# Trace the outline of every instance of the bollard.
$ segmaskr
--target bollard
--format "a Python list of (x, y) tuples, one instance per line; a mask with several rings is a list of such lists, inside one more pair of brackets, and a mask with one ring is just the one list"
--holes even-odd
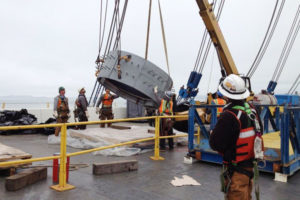
[[(53, 173), (52, 180), (53, 178), (53, 183), (58, 183), (59, 181), (59, 168), (60, 166), (59, 159), (53, 159)], [(66, 182), (68, 182), (69, 176), (69, 171), (70, 157), (67, 157), (66, 170)], [(52, 155), (57, 156), (61, 155), (59, 154), (61, 153), (55, 153)]]
[(2, 109), (5, 109), (5, 105), (6, 105), (4, 101), (2, 104)]

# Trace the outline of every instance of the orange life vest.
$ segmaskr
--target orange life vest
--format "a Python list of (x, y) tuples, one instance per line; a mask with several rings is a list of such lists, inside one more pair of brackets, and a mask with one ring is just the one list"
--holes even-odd
[(113, 99), (111, 95), (109, 94), (104, 94), (104, 97), (102, 101), (102, 105), (105, 107), (111, 107), (112, 105)]
[(166, 100), (162, 99), (161, 102), (159, 109), (160, 114), (171, 114), (172, 116), (173, 112), (173, 102), (171, 99), (168, 103)]
[[(213, 99), (213, 101), (215, 104), (216, 105), (225, 105), (226, 103), (226, 101), (225, 100), (221, 98), (216, 98), (218, 99)], [(221, 107), (217, 107), (217, 117), (219, 117), (223, 110), (223, 108)]]
[(240, 131), (239, 136), (236, 143), (236, 156), (235, 160), (232, 161), (232, 163), (238, 163), (240, 162), (254, 159), (255, 155), (254, 154), (254, 143), (256, 136), (255, 130), (254, 127), (250, 121), (252, 120), (249, 117), (248, 119), (250, 123), (246, 123), (249, 124), (245, 127), (242, 127), (242, 124), (240, 120), (241, 115), (243, 114), (247, 115), (247, 113), (242, 110), (233, 107), (233, 109), (239, 110), (237, 114), (231, 111), (227, 110), (225, 112), (229, 112), (235, 116), (238, 121), (240, 125)]

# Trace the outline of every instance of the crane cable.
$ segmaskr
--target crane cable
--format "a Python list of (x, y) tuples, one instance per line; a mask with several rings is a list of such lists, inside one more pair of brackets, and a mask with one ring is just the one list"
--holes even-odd
[[(299, 80), (300, 78), (300, 74), (299, 74), (294, 82), (288, 92), (288, 94), (293, 94), (294, 92), (298, 86), (300, 82)], [(298, 85), (297, 83), (298, 81)]]
[[(285, 0), (282, 0), (279, 8), (277, 12), (277, 9), (279, 1), (280, 0), (277, 0), (273, 11), (272, 16), (270, 21), (265, 35), (263, 41), (257, 54), (246, 76), (247, 76), (251, 78), (257, 69), (267, 49), (269, 45), (273, 35), (278, 23), (280, 17), (285, 3)], [(275, 16), (275, 21), (274, 22), (274, 18)]]
[[(205, 28), (204, 30), (202, 40), (198, 51), (197, 56), (194, 67), (193, 71), (198, 71), (197, 69), (199, 65), (200, 59), (202, 56), (204, 46), (206, 43), (206, 41), (208, 36), (208, 32)], [(216, 6), (216, 0), (214, 0), (213, 3), (213, 7), (212, 10), (213, 8), (213, 12)]]
[(299, 31), (300, 25), (300, 20), (299, 20), (295, 31), (292, 38), (290, 43), (288, 47), (288, 49), (283, 60), (282, 65), (277, 76), (275, 80), (276, 82), (278, 81), (281, 74), (288, 58), (290, 54), (290, 52), (293, 46), (295, 40)]
[(291, 94), (295, 93), (296, 90), (300, 84), (300, 80), (297, 85), (296, 85), (294, 89), (291, 93)]
[(150, 28), (151, 18), (152, 2), (152, 0), (149, 0), (149, 4), (148, 17), (147, 30), (146, 41), (145, 56), (145, 60), (149, 59), (148, 58), (148, 55), (149, 41)]
[(119, 25), (116, 38), (114, 46), (114, 49), (118, 49), (117, 48), (118, 43), (120, 43), (119, 47), (121, 50), (121, 34), (123, 26), (126, 13), (127, 10), (128, 0), (125, 0), (123, 7), (122, 12), (121, 18), (117, 20), (119, 21), (118, 24)]
[[(102, 26), (103, 4), (103, 0), (101, 0), (100, 5), (100, 15), (99, 19), (100, 23), (99, 30), (99, 42), (98, 53), (97, 57), (96, 62), (97, 67), (96, 68), (97, 70), (95, 75), (97, 76), (99, 72), (100, 68), (100, 61), (101, 53), (103, 42), (105, 30), (106, 24), (107, 11), (108, 5), (108, 0), (106, 0), (105, 11), (103, 23), (103, 29), (102, 31)], [(98, 80), (96, 79), (91, 95), (89, 100), (88, 105), (90, 106), (92, 99), (93, 96), (95, 91), (98, 90), (99, 86), (98, 84), (99, 84)], [(97, 90), (96, 88), (97, 86)]]
[(169, 63), (168, 54), (166, 40), (165, 31), (164, 29), (163, 18), (161, 9), (160, 0), (158, 0), (159, 12), (160, 16), (160, 20), (162, 33), (164, 48), (166, 60), (167, 67), (168, 71), (168, 75), (170, 76), (170, 70)]
[(120, 2), (119, 0), (115, 0), (115, 5), (113, 13), (111, 22), (109, 32), (107, 38), (106, 45), (103, 57), (105, 57), (110, 50), (113, 37), (114, 33), (115, 25), (115, 21), (116, 13), (118, 12), (119, 2)]
[[(113, 42), (114, 34), (116, 31), (116, 35), (114, 43), (113, 49), (121, 48), (121, 33), (122, 29), (128, 2), (128, 0), (125, 0), (121, 17), (120, 19), (120, 0), (115, 0), (115, 4), (111, 22), (109, 32), (107, 36), (107, 39), (106, 44), (102, 58), (105, 58), (110, 50), (111, 50), (111, 46)], [(100, 29), (99, 38), (99, 52), (96, 62), (98, 66), (99, 71), (102, 64), (102, 62), (100, 62), (100, 57), (103, 43), (106, 24), (108, 1), (109, 0), (106, 0), (106, 5), (104, 17), (104, 22), (102, 34), (101, 33), (101, 27)], [(103, 86), (99, 83), (98, 85), (97, 83), (97, 79), (89, 102), (90, 105), (92, 97), (95, 91), (94, 101), (93, 99), (94, 106), (98, 98), (100, 92), (101, 95), (102, 94), (104, 90)], [(100, 9), (101, 13), (100, 20), (100, 28), (101, 26), (102, 28), (102, 13), (103, 9), (102, 8), (103, 4), (101, 0), (101, 5)]]
[[(210, 41), (207, 43), (206, 49), (204, 55), (204, 57), (202, 59), (201, 64), (199, 68), (198, 73), (202, 73), (203, 70), (206, 62), (207, 60), (208, 55), (212, 44), (212, 40), (208, 40)], [(219, 21), (224, 5), (225, 1), (223, 0), (222, 0), (219, 5), (219, 6), (216, 19), (218, 20), (216, 21)]]
[[(299, 17), (300, 10), (300, 6), (299, 6), (295, 16), (291, 27), (282, 51), (278, 61), (277, 64), (277, 65), (272, 77), (272, 81), (273, 81), (277, 82), (280, 76), (285, 63), (289, 54), (289, 53), (297, 35), (299, 28), (299, 21), (295, 32), (294, 31), (297, 21)], [(292, 35), (293, 33), (293, 37)], [(292, 37), (292, 41), (291, 39)]]

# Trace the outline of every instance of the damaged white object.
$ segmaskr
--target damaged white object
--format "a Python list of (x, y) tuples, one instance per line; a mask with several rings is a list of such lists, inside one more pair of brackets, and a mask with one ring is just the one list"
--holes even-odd
[(178, 187), (183, 186), (188, 186), (186, 185), (193, 186), (200, 186), (201, 184), (191, 177), (186, 175), (183, 175), (182, 178), (174, 177), (174, 180), (171, 181), (171, 184), (174, 186)]
[[(67, 145), (74, 148), (85, 149), (89, 149), (111, 145), (141, 139), (147, 138), (154, 137), (154, 134), (148, 133), (148, 130), (154, 130), (154, 127), (144, 126), (130, 126), (130, 129), (121, 130), (112, 128), (88, 128), (84, 130), (70, 130), (72, 129), (67, 130)], [(99, 151), (92, 153), (95, 155), (99, 154), (103, 155), (112, 156), (112, 155), (117, 156), (130, 156), (145, 152), (148, 150), (143, 150), (143, 151), (139, 148), (132, 147), (131, 145), (127, 145), (129, 146), (124, 146), (107, 149)], [(60, 144), (60, 138), (53, 135), (48, 136), (48, 144)]]

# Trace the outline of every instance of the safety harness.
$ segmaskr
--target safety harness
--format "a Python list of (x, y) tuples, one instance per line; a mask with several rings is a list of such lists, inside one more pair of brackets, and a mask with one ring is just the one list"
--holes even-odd
[[(237, 172), (248, 176), (250, 180), (253, 179), (255, 190), (256, 199), (258, 200), (260, 199), (259, 195), (259, 191), (258, 178), (259, 177), (258, 164), (257, 165), (258, 160), (263, 159), (263, 150), (262, 152), (263, 147), (261, 135), (262, 130), (259, 125), (258, 118), (257, 114), (255, 109), (250, 107), (248, 103), (245, 103), (244, 106), (240, 106), (236, 105), (231, 108), (238, 110), (238, 114), (237, 115), (233, 112), (227, 110), (226, 112), (233, 114), (239, 122), (240, 126), (240, 132), (236, 147), (236, 159), (228, 163), (224, 162), (222, 172), (220, 176), (221, 184), (221, 190), (226, 195), (229, 190), (231, 183), (231, 179), (234, 172)], [(240, 119), (242, 113), (246, 113), (248, 117), (250, 122), (249, 127), (242, 129)], [(253, 159), (253, 171), (248, 171), (242, 167), (243, 162), (251, 162)]]

